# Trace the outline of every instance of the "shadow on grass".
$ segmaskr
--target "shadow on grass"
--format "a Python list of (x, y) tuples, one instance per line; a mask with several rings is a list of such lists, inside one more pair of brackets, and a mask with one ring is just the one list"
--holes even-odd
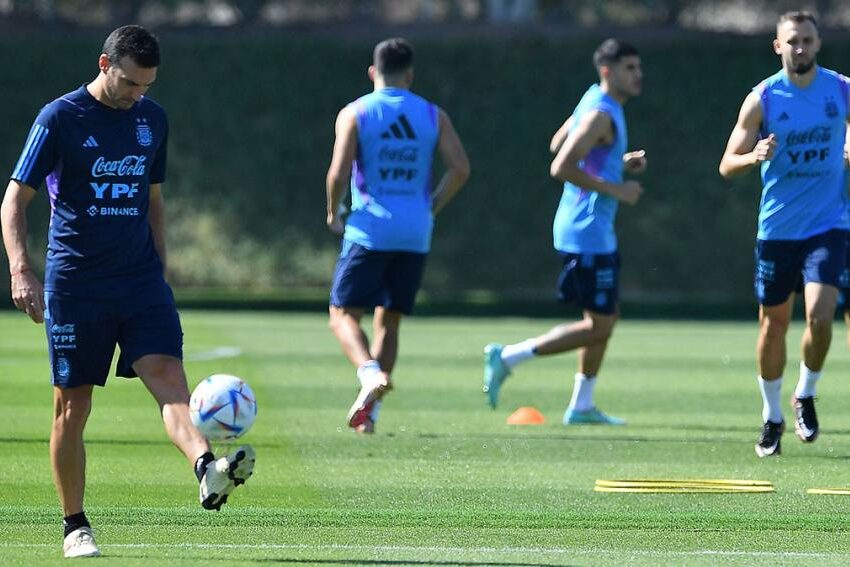
[[(570, 564), (558, 563), (479, 561), (444, 561), (388, 559), (387, 560), (354, 558), (346, 559), (307, 559), (279, 557), (260, 558), (230, 557), (205, 557), (204, 561), (260, 563), (270, 563), (300, 565), (361, 565), (384, 566), (414, 565), (423, 566), (450, 566), (473, 567), (485, 566), (504, 567), (569, 567)], [(154, 559), (147, 555), (121, 554), (109, 553), (110, 557), (120, 557), (130, 559)]]

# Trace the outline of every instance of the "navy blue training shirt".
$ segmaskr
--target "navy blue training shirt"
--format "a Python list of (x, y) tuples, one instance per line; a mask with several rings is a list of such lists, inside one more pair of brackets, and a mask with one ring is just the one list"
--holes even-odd
[(153, 100), (145, 97), (128, 110), (115, 109), (98, 102), (84, 86), (45, 105), (36, 119), (11, 178), (37, 189), (45, 179), (51, 206), (51, 215), (45, 278), (45, 291), (92, 298), (124, 298), (163, 282), (163, 266), (156, 251), (148, 217), (150, 184), (164, 182), (168, 128), (165, 111)]

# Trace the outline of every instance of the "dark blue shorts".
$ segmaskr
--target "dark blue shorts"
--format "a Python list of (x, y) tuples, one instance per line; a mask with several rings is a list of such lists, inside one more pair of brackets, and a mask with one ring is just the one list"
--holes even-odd
[(46, 291), (45, 296), (47, 309), (45, 319), (53, 385), (65, 388), (91, 384), (103, 386), (106, 382), (116, 345), (121, 348), (116, 370), (116, 376), (129, 377), (137, 376), (132, 367), (133, 363), (145, 355), (158, 354), (182, 358), (183, 332), (174, 302), (130, 307), (124, 302), (114, 302), (66, 296)]
[(619, 295), (619, 279), (620, 259), (619, 254), (615, 253), (598, 255), (562, 253), (563, 267), (558, 280), (558, 299), (564, 302), (573, 303), (585, 310), (606, 315), (616, 314)]
[(804, 240), (757, 240), (755, 252), (756, 264), (754, 281), (756, 297), (762, 306), (775, 306), (784, 303), (793, 292), (801, 292), (806, 283), (818, 283), (840, 287), (841, 276), (846, 267), (848, 247), (846, 230), (831, 230)]
[(341, 252), (335, 271), (330, 296), (330, 305), (338, 307), (347, 307), (369, 309), (379, 306), (410, 315), (423, 277), (427, 254), (398, 251), (374, 251), (344, 240)]

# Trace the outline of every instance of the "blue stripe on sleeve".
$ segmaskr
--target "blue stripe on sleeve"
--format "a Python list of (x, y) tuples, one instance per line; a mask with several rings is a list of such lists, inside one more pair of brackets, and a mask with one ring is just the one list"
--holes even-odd
[(29, 176), (46, 139), (49, 131), (47, 128), (39, 124), (34, 124), (31, 130), (24, 149), (13, 173), (12, 178), (27, 182)]

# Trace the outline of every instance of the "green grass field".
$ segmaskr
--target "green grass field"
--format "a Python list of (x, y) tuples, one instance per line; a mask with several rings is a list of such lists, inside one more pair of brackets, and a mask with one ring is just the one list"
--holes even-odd
[[(486, 341), (514, 341), (547, 329), (553, 320), (413, 318), (405, 322), (395, 388), (384, 405), (376, 436), (356, 436), (344, 426), (345, 413), (355, 394), (355, 378), (320, 314), (187, 312), (183, 313), (188, 371), (192, 385), (209, 373), (226, 372), (243, 376), (259, 398), (259, 420), (246, 438), (259, 452), (255, 475), (218, 514), (200, 509), (192, 470), (165, 438), (155, 404), (138, 381), (111, 378), (106, 388), (97, 390), (87, 432), (88, 472), (87, 508), (107, 563), (126, 565), (274, 563), (308, 565), (581, 565), (848, 564), (850, 560), (850, 497), (806, 495), (805, 488), (850, 485), (850, 360), (842, 326), (837, 325), (833, 351), (818, 392), (822, 434), (816, 444), (804, 446), (786, 432), (781, 458), (759, 461), (752, 450), (760, 429), (760, 402), (754, 368), (755, 323), (623, 322), (615, 335), (596, 397), (601, 408), (629, 420), (627, 427), (564, 427), (559, 423), (571, 389), (576, 357), (565, 355), (532, 361), (517, 369), (504, 388), (500, 409), (491, 412), (481, 392), (481, 350)], [(0, 312), (0, 447), (4, 460), (0, 472), (0, 565), (61, 562), (61, 516), (51, 479), (47, 443), (52, 413), (43, 330), (16, 313)], [(595, 479), (640, 477), (740, 478), (774, 481), (776, 493), (741, 495), (654, 495), (593, 493)], [(548, 419), (543, 426), (507, 426), (504, 420), (517, 406), (535, 405)], [(800, 323), (789, 337), (790, 362), (783, 397), (789, 398), (795, 381)], [(217, 347), (238, 347), (243, 353), (235, 358), (198, 360)]]

